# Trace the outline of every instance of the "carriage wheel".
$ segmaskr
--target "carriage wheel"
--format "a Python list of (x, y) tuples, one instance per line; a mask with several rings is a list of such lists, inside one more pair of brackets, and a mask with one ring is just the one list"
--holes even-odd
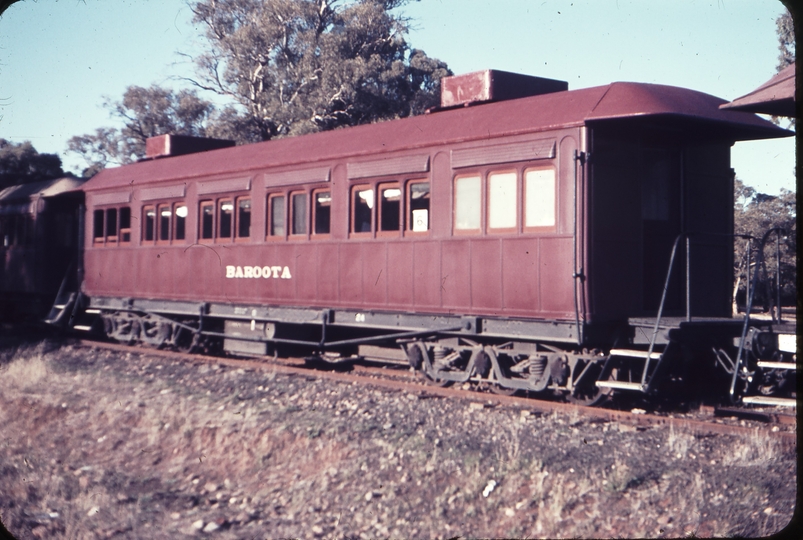
[[(613, 389), (607, 388), (600, 388), (595, 384), (602, 369), (601, 365), (597, 364), (589, 368), (591, 371), (584, 377), (582, 384), (576, 385), (567, 397), (568, 401), (577, 405), (590, 406), (594, 406), (603, 402), (611, 393)], [(614, 368), (611, 372), (608, 380), (616, 380), (618, 376), (618, 369)]]
[(172, 348), (180, 352), (189, 353), (195, 351), (200, 341), (200, 337), (199, 335), (184, 327), (174, 323), (172, 330), (172, 335), (171, 344)]

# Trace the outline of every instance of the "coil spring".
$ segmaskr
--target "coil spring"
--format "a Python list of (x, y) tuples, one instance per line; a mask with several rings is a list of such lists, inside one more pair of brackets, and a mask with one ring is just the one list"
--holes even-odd
[(442, 347), (438, 346), (433, 349), (433, 358), (434, 362), (438, 362), (443, 360), (446, 356), (449, 349)]
[(531, 362), (529, 366), (529, 372), (531, 377), (535, 380), (539, 380), (543, 375), (545, 371), (547, 364), (547, 358), (542, 356), (536, 357), (531, 357)]

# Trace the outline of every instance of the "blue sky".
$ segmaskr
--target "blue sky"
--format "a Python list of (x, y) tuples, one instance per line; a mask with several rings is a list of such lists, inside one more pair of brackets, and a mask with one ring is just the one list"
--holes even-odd
[[(574, 89), (622, 81), (658, 83), (687, 87), (731, 100), (749, 92), (773, 76), (778, 57), (775, 20), (784, 8), (778, 0), (479, 0), (421, 0), (401, 9), (411, 20), (410, 44), (448, 63), (456, 74), (492, 68), (564, 80)], [(192, 26), (190, 12), (184, 0), (24, 0), (11, 6), (0, 19), (0, 136), (18, 143), (29, 139), (39, 151), (60, 154), (67, 170), (80, 170), (81, 161), (65, 154), (66, 142), (71, 136), (93, 132), (98, 127), (115, 125), (103, 105), (104, 97), (119, 100), (127, 86), (156, 84), (181, 87), (178, 77), (192, 75), (193, 67), (179, 52), (191, 54), (199, 50), (201, 29)], [(738, 177), (761, 191), (776, 194), (780, 188), (794, 189), (794, 140), (737, 143), (731, 156)]]

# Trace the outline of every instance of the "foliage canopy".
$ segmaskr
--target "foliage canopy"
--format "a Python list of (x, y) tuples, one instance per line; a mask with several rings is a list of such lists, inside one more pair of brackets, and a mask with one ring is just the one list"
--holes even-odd
[(55, 179), (64, 175), (61, 159), (56, 154), (39, 153), (30, 142), (16, 143), (0, 138), (0, 190), (12, 185)]
[(391, 12), (408, 0), (203, 0), (191, 4), (194, 20), (205, 28), (207, 51), (195, 58), (199, 79), (190, 81), (199, 87), (232, 99), (238, 106), (228, 111), (229, 119), (248, 129), (247, 140), (268, 140), (278, 136), (295, 135), (418, 114), (438, 103), (440, 78), (451, 73), (445, 63), (427, 56), (423, 51), (410, 48), (404, 37), (408, 29), (407, 20)]

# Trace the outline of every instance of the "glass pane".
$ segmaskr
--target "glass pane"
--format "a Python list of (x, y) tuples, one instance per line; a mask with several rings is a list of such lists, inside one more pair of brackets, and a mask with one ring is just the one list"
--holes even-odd
[(285, 196), (278, 196), (270, 199), (270, 210), (271, 214), (270, 231), (271, 236), (285, 236)]
[(171, 213), (170, 208), (166, 206), (161, 206), (163, 207), (159, 207), (159, 241), (166, 241), (170, 240), (170, 223)]
[(457, 178), (455, 185), (455, 228), (459, 230), (476, 230), (480, 229), (481, 212), (481, 180), (479, 176)]
[(306, 193), (291, 194), (292, 210), (292, 225), (291, 234), (297, 235), (307, 233), (307, 219), (306, 215), (307, 203), (307, 198)]
[(250, 235), (251, 213), (251, 199), (238, 199), (238, 210), (237, 233), (238, 238), (248, 238)]
[(155, 233), (155, 226), (156, 212), (154, 207), (146, 207), (144, 210), (144, 240), (149, 241), (153, 241)]
[(430, 189), (429, 182), (418, 182), (409, 184), (409, 205), (408, 228), (416, 232), (427, 231), (429, 223)]
[(214, 226), (213, 228), (214, 218), (214, 210), (212, 204), (210, 203), (202, 206), (201, 209), (202, 213), (201, 220), (201, 239), (209, 239), (213, 238)]
[(186, 235), (186, 220), (188, 213), (188, 208), (184, 205), (177, 205), (174, 210), (175, 228), (175, 233), (174, 238), (177, 240), (184, 240)]
[(331, 200), (331, 193), (327, 191), (325, 192), (317, 192), (314, 196), (314, 212), (315, 234), (330, 234)]
[(121, 242), (130, 242), (130, 228), (131, 212), (129, 207), (122, 207), (119, 212), (120, 218), (120, 230)]
[(551, 168), (541, 170), (530, 170), (525, 173), (525, 227), (550, 227), (556, 224), (555, 210), (555, 171)]
[(516, 183), (517, 177), (515, 172), (508, 172), (504, 173), (491, 173), (488, 178), (489, 186), (488, 215), (488, 227), (492, 229), (499, 229), (503, 228), (507, 229), (516, 227), (517, 215), (517, 188)]
[(225, 201), (220, 201), (219, 205), (220, 209), (219, 218), (219, 238), (231, 238), (232, 234), (233, 217), (234, 207), (233, 202), (227, 200)]
[(400, 211), (401, 191), (399, 187), (392, 187), (382, 188), (380, 185), (380, 230), (385, 231), (398, 231), (400, 228)]
[[(95, 210), (93, 214), (93, 238), (98, 239), (102, 239), (104, 236), (104, 210)], [(9, 235), (13, 238), (14, 234), (13, 233)], [(13, 221), (11, 221), (11, 225), (13, 225)], [(9, 227), (9, 229), (13, 229), (13, 227)]]
[(371, 232), (372, 228), (373, 191), (370, 189), (355, 189), (353, 197), (353, 232)]

